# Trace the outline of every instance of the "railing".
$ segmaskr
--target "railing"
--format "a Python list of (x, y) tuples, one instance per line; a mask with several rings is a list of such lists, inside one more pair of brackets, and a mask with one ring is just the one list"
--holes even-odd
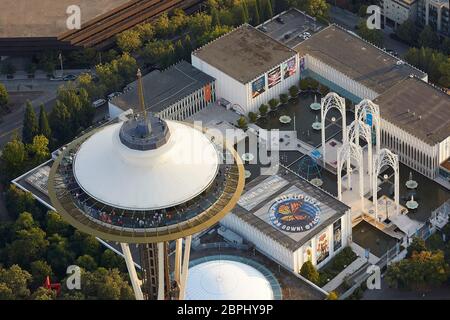
[(196, 250), (215, 249), (227, 248), (243, 250), (247, 250), (249, 249), (249, 245), (226, 242), (219, 242), (215, 243), (207, 243), (201, 244), (194, 246), (193, 244), (192, 249), (198, 251)]

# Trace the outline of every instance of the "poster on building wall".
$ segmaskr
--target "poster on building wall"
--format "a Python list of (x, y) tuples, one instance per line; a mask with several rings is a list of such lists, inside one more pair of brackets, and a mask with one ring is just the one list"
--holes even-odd
[(212, 100), (211, 97), (212, 99), (211, 90), (211, 84), (208, 84), (204, 86), (204, 98), (206, 103), (208, 103)]
[(340, 219), (333, 223), (333, 250), (335, 251), (342, 247), (342, 232), (341, 219)]
[(329, 255), (329, 241), (328, 237), (327, 232), (322, 233), (317, 239), (317, 248), (316, 252), (317, 260), (317, 264), (318, 264), (326, 259)]
[(301, 73), (306, 69), (305, 58), (306, 57), (302, 57), (301, 59), (300, 57), (300, 73)]
[(284, 68), (283, 66), (284, 72), (284, 79), (286, 79), (295, 74), (297, 68), (296, 63), (296, 59), (295, 57), (291, 59), (284, 63)]
[(266, 82), (265, 75), (256, 80), (252, 83), (252, 98), (254, 98), (265, 92)]
[(281, 67), (279, 66), (268, 73), (268, 87), (271, 88), (277, 84), (281, 82)]

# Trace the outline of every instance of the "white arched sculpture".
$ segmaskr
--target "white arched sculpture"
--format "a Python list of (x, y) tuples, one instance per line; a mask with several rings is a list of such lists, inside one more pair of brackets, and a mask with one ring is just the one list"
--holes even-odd
[[(376, 151), (377, 155), (380, 151), (381, 137), (380, 131), (381, 133), (381, 124), (379, 106), (368, 99), (365, 99), (355, 106), (355, 121), (359, 120), (366, 123), (367, 115), (370, 114), (372, 118), (372, 124), (375, 128), (376, 142), (375, 140), (376, 146)], [(356, 143), (359, 144), (359, 133), (356, 137)]]
[(337, 174), (338, 176), (337, 180), (338, 184), (338, 199), (342, 202), (342, 177), (341, 173), (344, 163), (347, 163), (347, 176), (348, 188), (350, 191), (351, 185), (351, 177), (350, 162), (352, 158), (357, 162), (358, 166), (359, 174), (359, 188), (361, 200), (361, 210), (364, 211), (364, 182), (363, 155), (362, 148), (358, 145), (352, 142), (347, 142), (338, 150), (337, 159)]
[(345, 99), (341, 97), (337, 94), (333, 92), (329, 92), (325, 97), (321, 99), (321, 126), (322, 144), (323, 166), (326, 167), (326, 154), (325, 133), (325, 129), (326, 115), (330, 109), (335, 108), (339, 110), (342, 116), (342, 134), (343, 144), (345, 144), (347, 137), (346, 128), (347, 130), (346, 119), (346, 114)]
[(371, 127), (362, 121), (360, 120), (354, 120), (350, 125), (347, 130), (348, 136), (347, 141), (355, 143), (357, 145), (359, 145), (359, 137), (362, 137), (366, 142), (368, 146), (368, 169), (369, 181), (372, 181), (372, 166), (373, 162), (372, 141), (372, 134)]
[(373, 181), (373, 202), (375, 206), (375, 218), (378, 219), (378, 199), (377, 195), (378, 183), (378, 176), (382, 168), (386, 166), (390, 166), (394, 171), (394, 194), (395, 210), (395, 214), (399, 214), (399, 163), (398, 156), (387, 149), (383, 148), (374, 158), (372, 181)]

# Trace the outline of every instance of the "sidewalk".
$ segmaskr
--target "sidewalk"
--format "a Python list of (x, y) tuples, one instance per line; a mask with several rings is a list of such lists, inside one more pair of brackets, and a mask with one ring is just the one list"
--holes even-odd
[(330, 292), (334, 290), (342, 284), (347, 276), (351, 275), (362, 268), (367, 262), (368, 261), (364, 258), (359, 257), (355, 260), (335, 277), (324, 286), (323, 285), (322, 289), (328, 292)]

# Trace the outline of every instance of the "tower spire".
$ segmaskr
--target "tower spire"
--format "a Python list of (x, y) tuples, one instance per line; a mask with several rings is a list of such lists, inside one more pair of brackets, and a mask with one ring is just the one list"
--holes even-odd
[(138, 68), (137, 72), (138, 88), (139, 101), (140, 107), (140, 111), (141, 113), (145, 124), (149, 129), (151, 132), (151, 124), (149, 120), (148, 122), (147, 114), (145, 106), (144, 94), (143, 90), (142, 73), (140, 69)]

